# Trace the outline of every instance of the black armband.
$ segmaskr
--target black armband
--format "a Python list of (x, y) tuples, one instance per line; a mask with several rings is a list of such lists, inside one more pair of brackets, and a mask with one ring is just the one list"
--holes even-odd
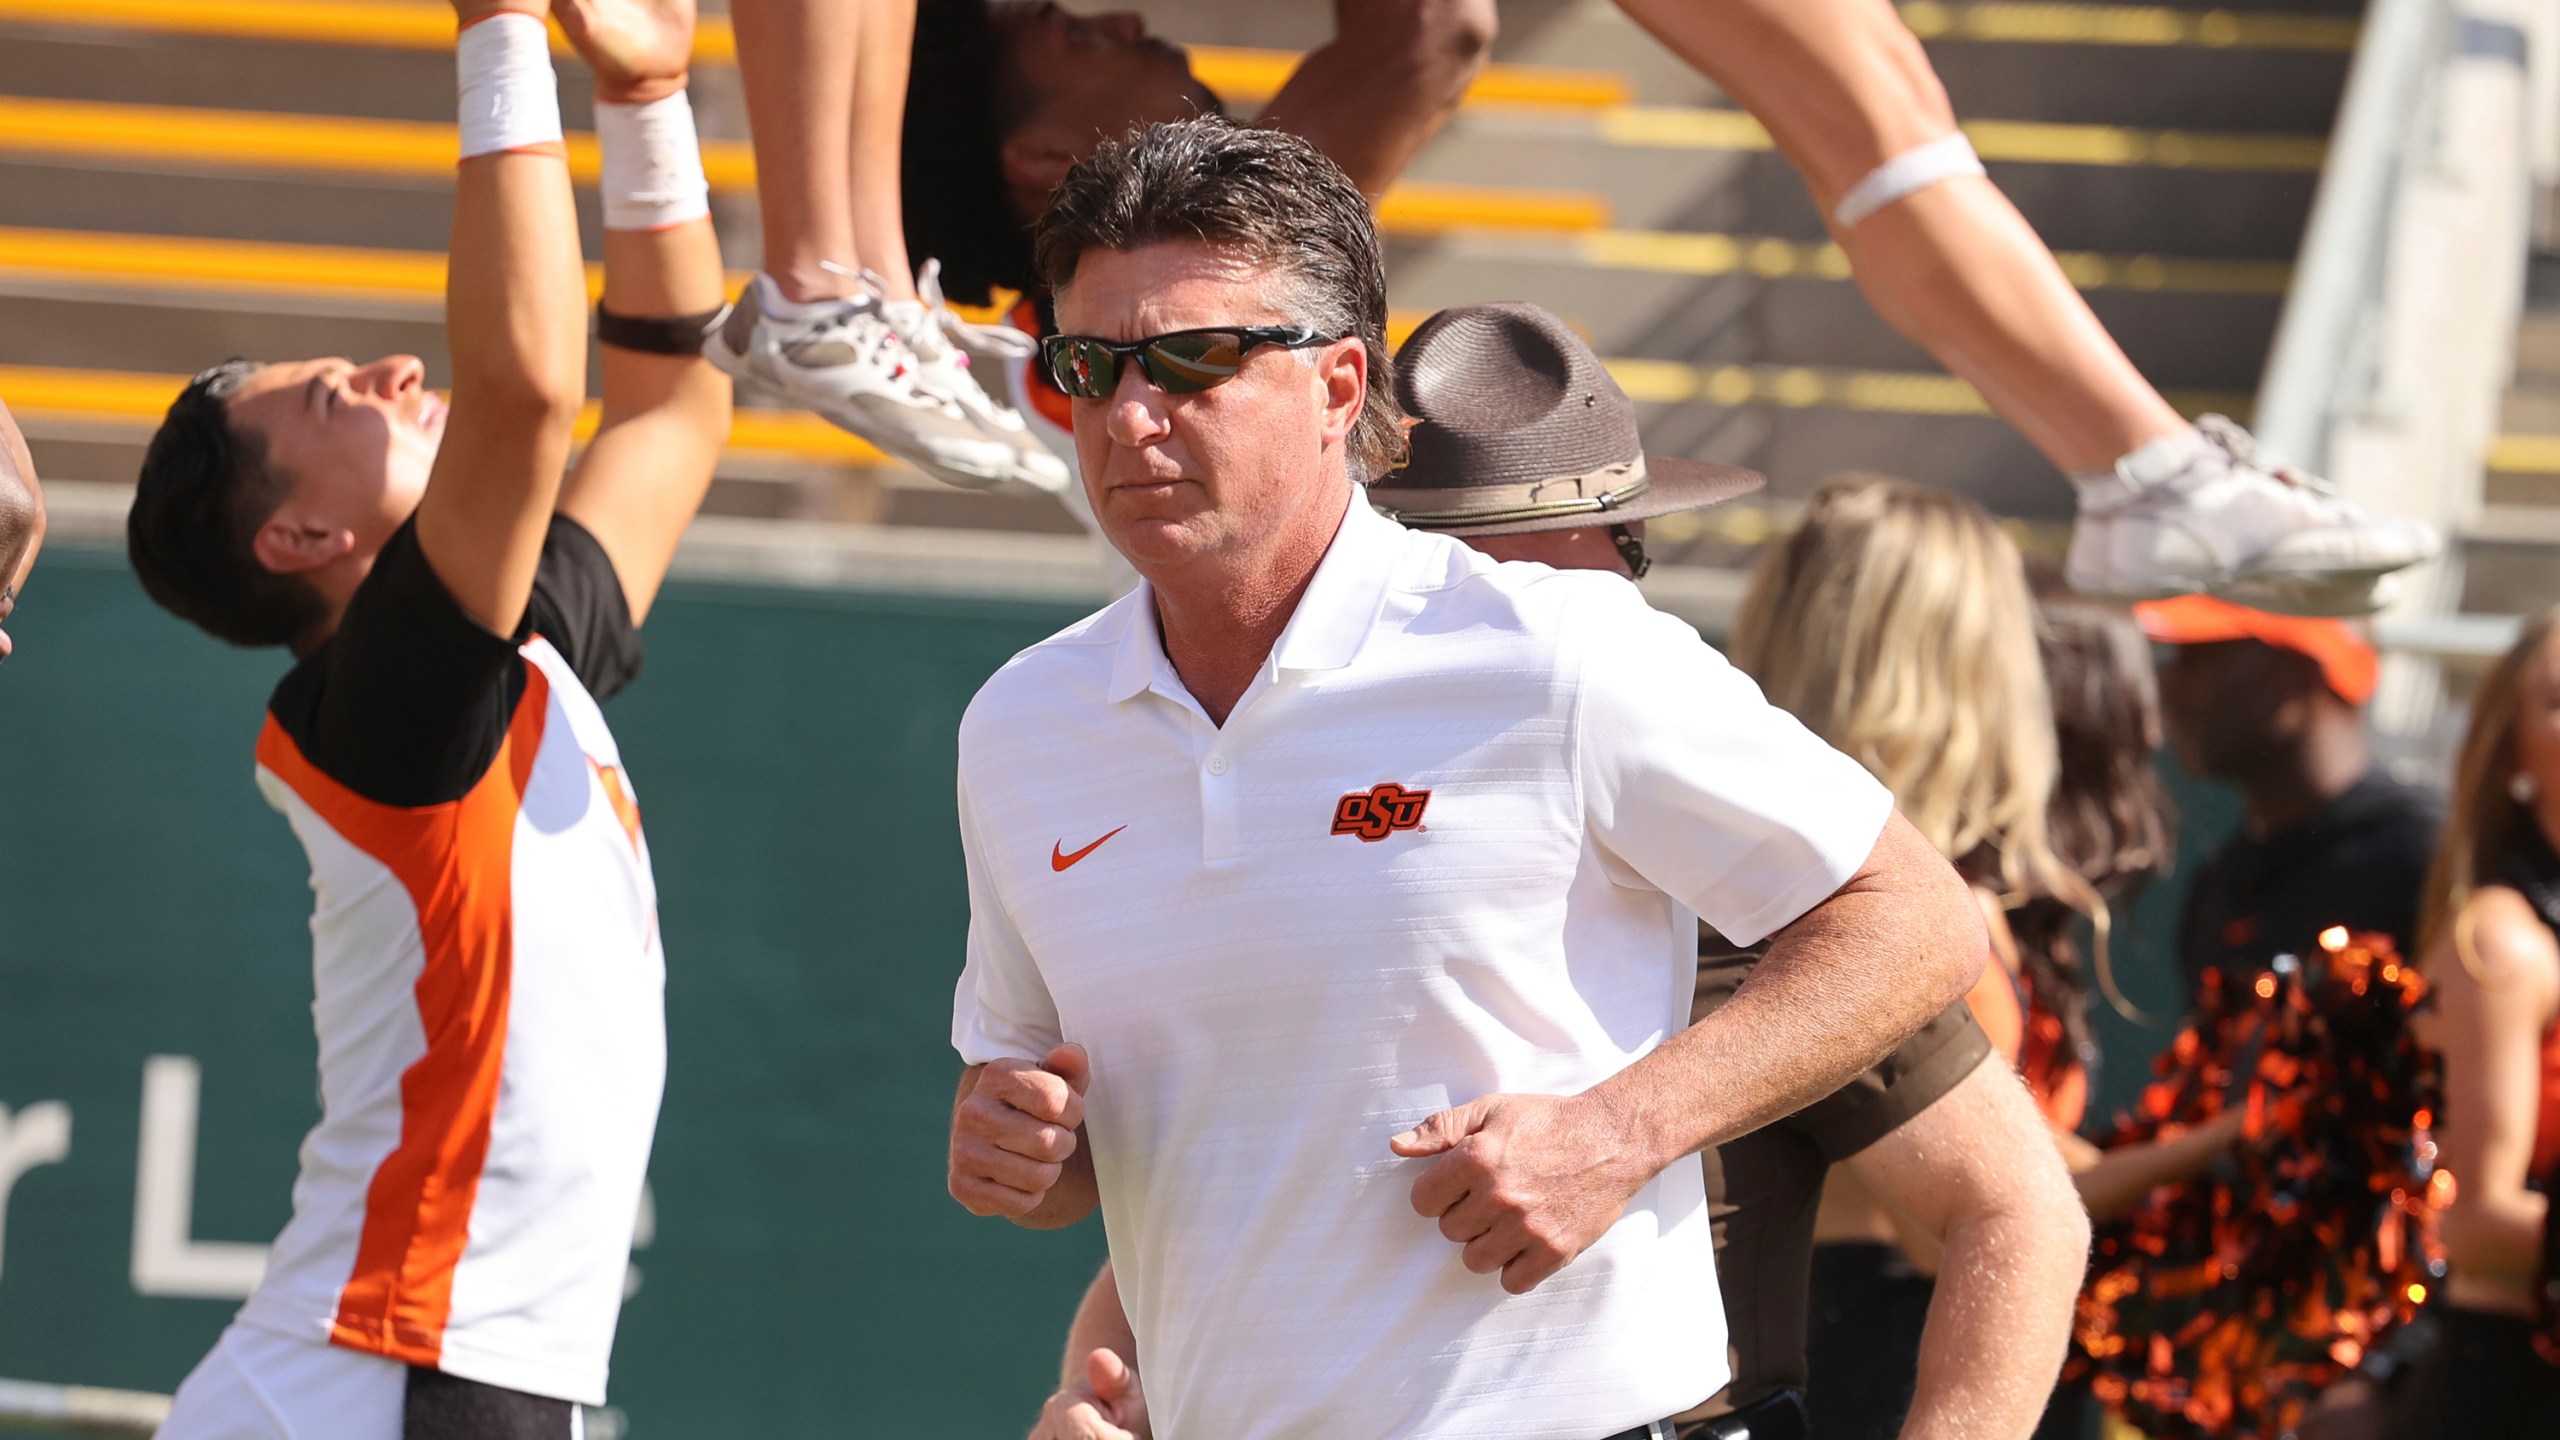
[(672, 317), (637, 317), (621, 315), (607, 310), (600, 300), (595, 311), (595, 335), (601, 344), (638, 352), (688, 357), (699, 355), (707, 337), (730, 313), (727, 304), (711, 311)]

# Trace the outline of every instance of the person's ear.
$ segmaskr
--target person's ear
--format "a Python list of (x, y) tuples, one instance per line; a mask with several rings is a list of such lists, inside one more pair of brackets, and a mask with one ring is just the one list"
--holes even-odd
[(352, 530), (313, 523), (287, 508), (270, 517), (253, 535), (252, 550), (257, 562), (270, 572), (287, 575), (308, 573), (322, 568), (352, 552), (356, 543)]
[(1316, 378), (1322, 389), (1322, 438), (1327, 445), (1342, 443), (1353, 431), (1365, 406), (1365, 395), (1368, 376), (1366, 345), (1356, 337), (1347, 337), (1317, 351), (1315, 363)]
[(1028, 201), (1031, 214), (1037, 214), (1079, 159), (1077, 152), (1037, 126), (1021, 126), (1005, 137), (999, 147), (1000, 166), (1007, 186), (1019, 203)]

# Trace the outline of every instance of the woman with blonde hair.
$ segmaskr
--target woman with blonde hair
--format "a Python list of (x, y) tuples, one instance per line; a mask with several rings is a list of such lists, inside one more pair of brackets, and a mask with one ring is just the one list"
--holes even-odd
[(2441, 848), (2427, 879), (2421, 922), (2425, 968), (2440, 996), (2421, 1033), (2446, 1057), (2442, 1164), (2456, 1176), (2457, 1195), (2441, 1224), (2452, 1272), (2446, 1290), (2446, 1369), (2442, 1435), (2560, 1436), (2560, 1368), (2535, 1355), (2530, 1332), (2536, 1262), (2550, 1216), (2549, 1186), (2560, 1181), (2560, 606), (2536, 615), (2475, 692)]
[[(1978, 1022), (2013, 1066), (2046, 1010), (2060, 1000), (2030, 992), (2005, 911), (2030, 897), (2057, 897), (2086, 914), (2097, 902), (2090, 885), (2055, 852), (2047, 818), (2059, 771), (2055, 725), (2038, 648), (2036, 612), (2017, 547), (1987, 512), (1963, 497), (1889, 477), (1850, 474), (1828, 481), (1812, 498), (1800, 528), (1766, 552), (1737, 618), (1729, 654), (1775, 703), (1883, 780), (1913, 824), (1959, 867), (1980, 898), (1994, 953), (1969, 1001)], [(1833, 1167), (1817, 1218), (1808, 1397), (1820, 1436), (1894, 1435), (1910, 1402), (1935, 1259), (1845, 1167)], [(2058, 1132), (2076, 1128), (2086, 1096), (2085, 1070), (2074, 1045), (2045, 1045), (2022, 1077)]]
[[(1987, 966), (1972, 1006), (1996, 1046), (2015, 1063), (2027, 1023), (2028, 998), (2017, 985), (2019, 963), (2003, 912), (2026, 898), (2052, 896), (2088, 911), (2095, 894), (2053, 848), (2047, 814), (2059, 770), (2055, 727), (2038, 647), (2036, 611), (2016, 545), (1985, 510), (1964, 497), (1891, 477), (1849, 473), (1817, 490), (1797, 531), (1765, 553), (1738, 614), (1729, 654), (1772, 701), (1883, 780), (1906, 815), (1977, 888), (2001, 966)], [(2062, 1129), (2077, 1125), (2077, 1113), (2056, 1113), (2079, 1062), (2065, 1053), (2050, 1072), (2024, 1077)]]

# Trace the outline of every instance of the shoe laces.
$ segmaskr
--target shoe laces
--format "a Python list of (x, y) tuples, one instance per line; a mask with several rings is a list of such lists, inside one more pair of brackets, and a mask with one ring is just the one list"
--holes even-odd
[(876, 303), (881, 318), (922, 367), (955, 366), (963, 371), (969, 368), (969, 356), (956, 348), (935, 319), (939, 295), (922, 296), (905, 324), (901, 324), (902, 303), (888, 300), (885, 277), (867, 268), (856, 271), (829, 261), (820, 261), (823, 267), (856, 280)]
[(1016, 359), (1027, 358), (1036, 351), (1037, 342), (1009, 325), (981, 325), (968, 321), (949, 305), (939, 282), (941, 266), (939, 258), (927, 258), (919, 269), (916, 280), (918, 294), (938, 328), (946, 333), (952, 341), (962, 343), (973, 341), (997, 353)]
[(2263, 458), (2257, 438), (2243, 426), (2223, 415), (2208, 413), (2198, 417), (2194, 425), (2199, 434), (2227, 456), (2232, 469), (2250, 469), (2266, 475), (2282, 484), (2331, 499), (2344, 498), (2334, 484), (2320, 477), (2292, 466), (2275, 464)]
[(960, 401), (930, 380), (929, 370), (915, 349), (882, 312), (882, 305), (875, 296), (845, 301), (816, 322), (816, 338), (841, 338), (856, 354), (859, 363), (880, 372), (903, 391), (909, 403), (959, 416), (964, 412)]

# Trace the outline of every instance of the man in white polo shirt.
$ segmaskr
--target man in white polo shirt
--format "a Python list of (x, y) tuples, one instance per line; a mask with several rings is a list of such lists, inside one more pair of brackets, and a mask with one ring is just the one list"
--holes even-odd
[[(1074, 401), (1080, 468), (1103, 531), (1146, 581), (1124, 600), (1018, 657), (984, 687), (960, 731), (960, 815), (973, 915), (953, 1034), (967, 1067), (953, 1114), (950, 1189), (971, 1210), (1050, 1228), (1101, 1207), (1162, 1439), (1589, 1440), (1650, 1433), (1724, 1382), (1721, 1308), (1696, 1150), (1796, 1109), (1870, 1065), (1969, 987), (1986, 947), (1966, 890), (1866, 773), (1770, 706), (1710, 649), (1616, 578), (1496, 563), (1445, 537), (1401, 529), (1353, 497), (1401, 448), (1384, 343), (1384, 279), (1368, 205), (1336, 168), (1294, 137), (1195, 120), (1102, 148), (1063, 183), (1037, 242), (1061, 321), (1044, 359)], [(1753, 979), (1710, 1018), (1686, 1026), (1698, 917), (1742, 944), (1778, 932)], [(1651, 483), (1642, 467), (1613, 467), (1573, 482), (1601, 516)], [(1582, 404), (1528, 387), (1488, 407)]]

